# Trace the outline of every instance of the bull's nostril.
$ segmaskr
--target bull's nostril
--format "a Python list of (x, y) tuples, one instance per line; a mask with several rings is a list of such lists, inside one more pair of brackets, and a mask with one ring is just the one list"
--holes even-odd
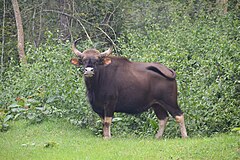
[(90, 67), (86, 67), (84, 70), (85, 74), (94, 74), (94, 68)]

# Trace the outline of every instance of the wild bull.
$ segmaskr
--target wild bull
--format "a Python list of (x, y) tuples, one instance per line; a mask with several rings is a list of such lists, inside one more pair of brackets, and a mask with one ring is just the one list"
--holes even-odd
[(187, 137), (187, 134), (184, 122), (184, 115), (177, 103), (177, 86), (175, 78), (176, 74), (173, 70), (168, 68), (162, 64), (158, 63), (150, 63), (132, 62), (125, 58), (120, 57), (110, 56), (112, 49), (110, 48), (106, 51), (101, 53), (97, 50), (93, 49), (89, 49), (81, 52), (76, 48), (76, 44), (79, 39), (73, 43), (72, 48), (73, 52), (77, 55), (78, 58), (72, 58), (71, 63), (78, 67), (83, 66), (83, 71), (87, 92), (88, 99), (93, 110), (102, 118), (103, 124), (103, 135), (105, 139), (111, 138), (110, 126), (114, 112), (120, 112), (132, 114), (142, 113), (150, 108), (153, 109), (159, 121), (159, 129), (156, 135), (156, 138), (161, 138), (168, 119), (168, 112), (175, 118), (177, 123), (179, 123), (182, 138)]

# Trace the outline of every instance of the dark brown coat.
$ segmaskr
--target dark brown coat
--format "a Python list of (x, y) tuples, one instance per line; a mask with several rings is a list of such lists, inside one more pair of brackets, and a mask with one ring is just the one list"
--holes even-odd
[(159, 130), (156, 136), (157, 138), (161, 137), (168, 118), (168, 112), (172, 115), (180, 125), (181, 129), (182, 137), (187, 137), (183, 113), (177, 103), (177, 86), (175, 78), (177, 74), (172, 70), (159, 63), (151, 63), (131, 62), (125, 58), (110, 56), (111, 50), (106, 51), (102, 53), (94, 49), (86, 50), (82, 53), (75, 48), (76, 42), (73, 45), (73, 52), (80, 58), (76, 59), (72, 59), (71, 62), (77, 66), (83, 65), (85, 82), (87, 90), (87, 95), (90, 103), (94, 111), (102, 118), (104, 126), (104, 138), (111, 138), (110, 129), (110, 125), (114, 112), (120, 112), (132, 114), (141, 113), (148, 110), (149, 108), (153, 108), (159, 120)]

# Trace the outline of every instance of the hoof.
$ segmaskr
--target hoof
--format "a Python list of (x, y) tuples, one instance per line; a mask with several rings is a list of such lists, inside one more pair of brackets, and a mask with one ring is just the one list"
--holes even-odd
[(157, 134), (156, 133), (155, 138), (159, 140), (162, 139), (162, 136)]
[(103, 139), (106, 140), (110, 140), (111, 138), (111, 136), (104, 136)]

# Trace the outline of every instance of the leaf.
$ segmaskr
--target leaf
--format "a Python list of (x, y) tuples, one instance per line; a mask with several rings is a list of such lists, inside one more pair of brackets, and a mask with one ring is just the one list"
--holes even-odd
[(148, 120), (151, 125), (154, 129), (158, 128), (158, 123), (154, 120), (149, 118)]
[(34, 120), (32, 119), (36, 118), (36, 114), (34, 113), (29, 113), (27, 116), (27, 118), (30, 120)]
[(26, 111), (28, 109), (22, 108), (12, 108), (11, 111), (13, 112), (17, 112)]
[(44, 111), (45, 108), (43, 107), (36, 107), (36, 110)]
[(18, 113), (14, 116), (13, 120), (16, 120), (21, 114), (22, 113)]
[(33, 104), (29, 103), (24, 103), (26, 104), (22, 107), (27, 108), (28, 108)]
[(27, 99), (27, 102), (31, 104), (39, 104), (40, 102), (34, 99)]
[(9, 107), (8, 105), (8, 109), (21, 107), (19, 104), (15, 103), (11, 104)]
[(3, 123), (1, 127), (2, 127), (1, 130), (2, 131), (7, 131), (9, 126), (8, 124), (4, 123)]
[(41, 112), (46, 115), (50, 114), (51, 112), (48, 110)]
[(240, 131), (240, 127), (235, 127), (237, 128), (234, 128), (230, 131)]
[(25, 99), (21, 99), (16, 103), (22, 107), (24, 107), (25, 103)]
[(13, 117), (12, 115), (8, 115), (4, 118), (3, 123), (5, 123)]
[(114, 118), (113, 118), (112, 122), (115, 122), (122, 121), (122, 118), (118, 117)]
[(60, 96), (52, 96), (51, 98), (50, 96), (46, 102), (47, 103), (51, 103), (57, 101), (58, 99), (62, 99), (61, 98)]

